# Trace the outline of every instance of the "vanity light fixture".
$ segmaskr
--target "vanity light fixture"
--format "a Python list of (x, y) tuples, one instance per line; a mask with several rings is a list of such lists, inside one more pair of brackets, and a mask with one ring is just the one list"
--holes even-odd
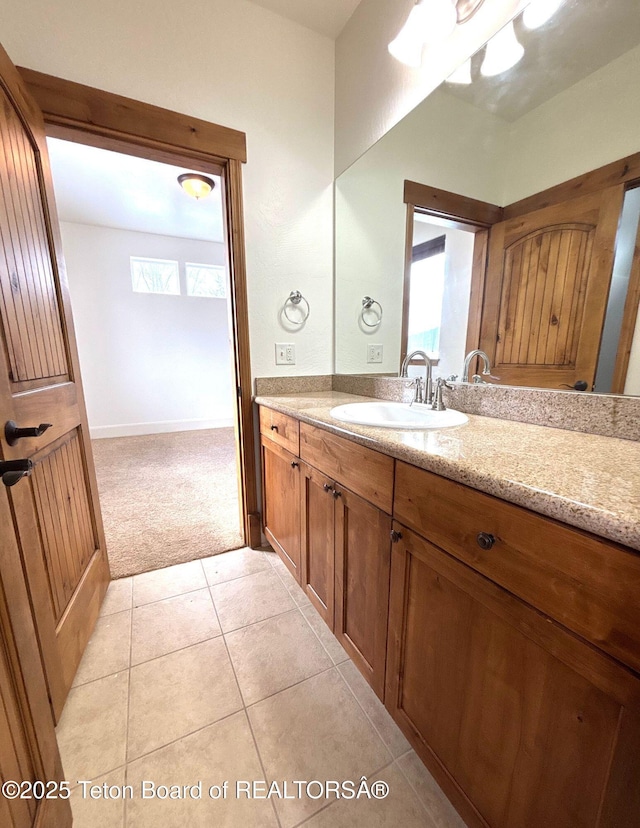
[(469, 58), (454, 71), (447, 79), (448, 82), (463, 85), (467, 85), (472, 83), (471, 70), (471, 59)]
[(417, 0), (401, 30), (388, 47), (390, 54), (402, 63), (417, 68), (421, 65), (424, 44), (444, 41), (454, 30), (457, 24), (466, 22), (482, 4), (483, 0)]
[(522, 19), (524, 26), (528, 29), (535, 29), (545, 24), (551, 18), (564, 2), (564, 0), (532, 0), (523, 13)]
[(509, 69), (519, 61), (524, 54), (524, 47), (518, 42), (512, 21), (491, 38), (487, 44), (485, 55), (480, 71), (483, 76), (489, 77), (497, 75)]
[(201, 174), (195, 173), (183, 173), (176, 178), (178, 182), (188, 195), (198, 200), (207, 197), (213, 190), (215, 186), (215, 182), (210, 178)]

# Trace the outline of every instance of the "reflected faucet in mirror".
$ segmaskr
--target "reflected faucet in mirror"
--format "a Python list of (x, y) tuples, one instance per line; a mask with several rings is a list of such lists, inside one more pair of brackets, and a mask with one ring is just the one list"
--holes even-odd
[(424, 403), (431, 405), (433, 401), (432, 368), (433, 368), (432, 362), (428, 355), (422, 350), (416, 350), (407, 354), (402, 363), (400, 377), (404, 378), (408, 378), (408, 367), (414, 357), (422, 357), (425, 363), (425, 384), (424, 399), (422, 392), (422, 385), (419, 378), (416, 378), (415, 391), (413, 402)]
[[(491, 374), (491, 368), (489, 358), (485, 352), (479, 349), (474, 349), (465, 356), (462, 378), (462, 382), (467, 383), (469, 382), (469, 372), (471, 361), (477, 357), (482, 359), (484, 368), (483, 366), (482, 374), (486, 376)], [(474, 382), (482, 382), (481, 378), (476, 374), (474, 374)]]

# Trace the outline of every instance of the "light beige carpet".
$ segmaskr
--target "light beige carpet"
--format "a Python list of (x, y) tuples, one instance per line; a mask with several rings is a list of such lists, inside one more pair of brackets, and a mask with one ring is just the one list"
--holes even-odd
[(197, 559), (242, 546), (236, 472), (234, 431), (231, 427), (218, 429), (93, 440), (93, 448), (112, 579)]

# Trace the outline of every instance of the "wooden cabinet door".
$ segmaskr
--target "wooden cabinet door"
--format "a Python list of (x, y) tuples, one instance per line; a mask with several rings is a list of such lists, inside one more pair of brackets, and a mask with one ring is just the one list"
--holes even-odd
[[(393, 547), (386, 706), (469, 824), (497, 828), (588, 828), (640, 824), (637, 764), (640, 739), (637, 714), (640, 690), (637, 677), (451, 557), (397, 524), (403, 538)], [(617, 768), (615, 779), (609, 769)]]
[[(86, 644), (92, 632), (109, 579), (109, 574), (90, 444), (50, 174), (42, 116), (5, 52), (0, 48), (0, 336), (4, 345), (0, 359), (0, 452), (3, 460), (31, 460), (35, 466), (32, 476), (7, 489), (11, 503), (11, 520), (0, 527), (0, 539), (4, 545), (18, 537), (50, 696), (55, 716), (59, 716)], [(6, 421), (15, 421), (19, 427), (34, 427), (42, 423), (53, 424), (42, 436), (23, 438), (13, 445), (3, 436)]]
[(335, 504), (335, 634), (379, 697), (383, 698), (384, 690), (391, 548), (391, 517), (353, 493), (336, 485), (336, 491), (340, 493)]
[[(55, 737), (53, 719), (32, 618), (19, 549), (15, 537), (0, 545), (0, 782), (32, 783), (36, 781), (56, 783), (64, 779)], [(0, 793), (0, 825), (16, 828), (31, 828), (35, 826), (54, 826), (64, 828), (71, 826), (71, 812), (69, 802), (63, 798), (8, 799)], [(11, 522), (9, 501), (6, 493), (0, 489), (0, 525)]]
[(616, 236), (625, 186), (619, 185), (595, 193), (554, 205), (494, 225), (490, 228), (488, 265), (482, 313), (480, 346), (490, 356), (493, 372), (505, 384), (554, 388), (571, 387), (579, 380), (585, 381), (589, 391), (593, 387), (612, 271)]
[(301, 475), (299, 459), (269, 439), (262, 437), (263, 508), (264, 534), (296, 579), (300, 584), (300, 481)]
[(335, 532), (334, 485), (332, 480), (303, 462), (301, 466), (301, 585), (312, 603), (330, 629), (334, 630), (334, 536)]

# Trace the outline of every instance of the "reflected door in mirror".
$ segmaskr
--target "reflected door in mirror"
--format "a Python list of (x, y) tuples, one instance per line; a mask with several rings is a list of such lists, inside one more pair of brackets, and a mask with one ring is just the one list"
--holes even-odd
[(593, 387), (613, 265), (616, 233), (623, 200), (623, 184), (551, 206), (494, 225), (490, 230), (488, 264), (482, 317), (480, 346), (490, 357), (494, 373), (500, 377), (502, 384), (553, 388), (574, 387), (576, 382), (584, 382), (589, 391)]

